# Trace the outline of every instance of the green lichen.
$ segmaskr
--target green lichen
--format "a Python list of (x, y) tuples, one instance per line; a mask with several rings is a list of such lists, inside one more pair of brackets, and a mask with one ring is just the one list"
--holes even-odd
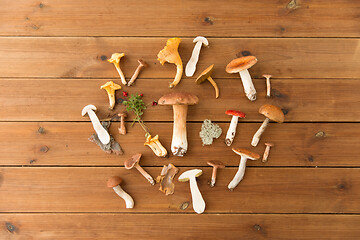
[(216, 139), (219, 138), (222, 132), (222, 130), (219, 125), (216, 124), (211, 122), (211, 120), (207, 119), (205, 119), (202, 125), (199, 135), (202, 141), (203, 145), (210, 145), (213, 143), (213, 139), (216, 138)]

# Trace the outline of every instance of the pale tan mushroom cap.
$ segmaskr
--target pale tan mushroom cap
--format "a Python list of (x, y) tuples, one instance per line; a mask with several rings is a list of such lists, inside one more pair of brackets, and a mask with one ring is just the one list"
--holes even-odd
[(207, 164), (213, 167), (222, 168), (226, 167), (225, 166), (221, 161), (213, 160), (212, 161), (208, 161)]
[(138, 153), (134, 155), (129, 159), (124, 162), (124, 166), (126, 169), (130, 169), (134, 167), (136, 164), (137, 163), (139, 162), (142, 155), (141, 153)]
[(268, 104), (265, 104), (261, 106), (259, 110), (259, 113), (264, 115), (265, 117), (269, 118), (269, 119), (274, 121), (280, 123), (284, 122), (284, 114), (280, 108), (276, 106)]
[(114, 188), (112, 187), (116, 187), (116, 186), (121, 184), (122, 183), (122, 179), (120, 177), (116, 176), (112, 176), (112, 177), (108, 179), (107, 183), (107, 187)]
[(244, 70), (251, 68), (253, 65), (257, 63), (257, 58), (254, 56), (245, 56), (247, 57), (243, 57), (232, 60), (226, 67), (226, 72), (229, 73), (237, 73)]
[(250, 151), (246, 149), (240, 148), (232, 148), (233, 152), (234, 152), (239, 155), (241, 156), (245, 156), (246, 157), (249, 159), (254, 160), (258, 160), (260, 157), (260, 155), (256, 153)]
[(158, 100), (158, 104), (163, 105), (193, 105), (198, 104), (199, 100), (197, 96), (193, 94), (180, 92), (173, 92), (163, 96)]
[(214, 64), (205, 69), (195, 81), (196, 84), (200, 84), (206, 80), (210, 77), (213, 71)]

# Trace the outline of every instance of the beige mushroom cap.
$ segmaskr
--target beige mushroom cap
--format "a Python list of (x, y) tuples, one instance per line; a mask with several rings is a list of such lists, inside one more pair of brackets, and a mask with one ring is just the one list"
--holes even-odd
[(253, 65), (257, 63), (257, 58), (254, 56), (246, 56), (244, 57), (238, 58), (231, 61), (226, 67), (226, 72), (229, 73), (237, 73), (244, 70), (251, 68)]
[(199, 100), (197, 96), (193, 94), (181, 92), (172, 92), (174, 93), (170, 93), (163, 96), (158, 100), (158, 104), (163, 105), (193, 105), (198, 104)]
[(276, 106), (268, 104), (265, 104), (260, 107), (259, 112), (261, 114), (273, 121), (280, 123), (284, 122), (284, 114), (280, 108)]
[(196, 84), (200, 84), (208, 79), (211, 75), (213, 71), (214, 65), (214, 64), (205, 69), (195, 81)]
[(107, 187), (111, 188), (116, 187), (116, 186), (121, 184), (122, 183), (122, 179), (120, 177), (116, 176), (113, 176), (109, 178), (107, 182)]
[(246, 149), (240, 148), (232, 148), (233, 152), (234, 152), (239, 155), (242, 156), (244, 156), (251, 160), (258, 160), (260, 157), (260, 155), (256, 153), (250, 151)]
[(134, 155), (129, 159), (124, 162), (124, 167), (127, 169), (131, 169), (139, 162), (142, 155), (141, 153), (138, 153)]

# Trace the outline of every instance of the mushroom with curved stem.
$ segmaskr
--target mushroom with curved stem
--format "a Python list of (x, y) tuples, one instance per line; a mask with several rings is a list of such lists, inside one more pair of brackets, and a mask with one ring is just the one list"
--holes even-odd
[(229, 147), (232, 143), (234, 139), (238, 122), (238, 118), (244, 118), (246, 117), (245, 113), (235, 110), (228, 110), (224, 113), (232, 116), (232, 118), (225, 140), (225, 144)]
[(100, 87), (100, 89), (104, 89), (108, 93), (109, 101), (110, 106), (108, 107), (112, 110), (114, 108), (115, 104), (115, 91), (121, 89), (121, 86), (117, 84), (112, 81), (109, 81)]
[(220, 161), (208, 161), (207, 164), (213, 167), (212, 175), (210, 185), (212, 187), (214, 187), (216, 182), (217, 169), (220, 168), (225, 168), (225, 165)]
[(182, 39), (178, 38), (172, 38), (167, 40), (166, 46), (159, 52), (157, 56), (159, 61), (163, 66), (165, 62), (174, 63), (177, 67), (177, 72), (174, 80), (170, 85), (169, 87), (172, 88), (174, 87), (180, 82), (183, 70), (183, 64), (180, 56), (178, 50), (179, 45)]
[(113, 53), (110, 59), (107, 60), (108, 62), (113, 63), (116, 69), (117, 70), (121, 80), (122, 84), (126, 85), (127, 83), (125, 79), (125, 77), (120, 67), (120, 59), (124, 56), (126, 55), (123, 53)]
[(97, 116), (94, 111), (96, 111), (96, 107), (93, 105), (86, 105), (82, 110), (82, 116), (88, 115), (92, 123), (94, 129), (100, 141), (104, 144), (108, 144), (109, 143), (111, 139), (109, 134), (106, 130), (101, 124)]
[(269, 99), (271, 96), (271, 92), (270, 77), (271, 79), (272, 75), (263, 74), (265, 75), (261, 75), (265, 78), (266, 78), (267, 93), (266, 95)]
[(128, 86), (132, 86), (135, 81), (137, 78), (140, 72), (143, 68), (148, 67), (148, 64), (144, 61), (141, 59), (136, 60), (138, 61), (139, 65), (135, 71), (129, 82), (127, 84)]
[(205, 202), (201, 194), (196, 181), (196, 177), (202, 175), (202, 170), (198, 169), (192, 169), (194, 170), (189, 170), (181, 174), (178, 179), (181, 183), (182, 182), (190, 181), (190, 189), (192, 197), (192, 202), (194, 211), (199, 214), (203, 213), (205, 209)]
[(274, 144), (272, 143), (265, 143), (266, 148), (265, 149), (263, 156), (262, 162), (264, 163), (267, 162), (270, 151), (270, 148), (274, 146)]
[(116, 114), (118, 115), (119, 118), (120, 116), (120, 128), (118, 128), (119, 134), (125, 135), (127, 132), (126, 133), (125, 119), (127, 116), (128, 115), (124, 112), (125, 113), (120, 113)]
[(255, 63), (256, 64), (257, 60), (255, 56), (245, 56), (247, 57), (243, 57), (232, 60), (226, 67), (226, 72), (231, 73), (239, 73), (243, 84), (245, 94), (250, 101), (255, 101), (256, 99), (256, 90), (254, 86), (250, 75), (248, 69), (252, 67)]
[(163, 96), (157, 101), (161, 105), (172, 105), (173, 107), (174, 117), (173, 132), (171, 148), (173, 155), (182, 157), (187, 152), (188, 144), (187, 140), (186, 121), (187, 115), (188, 105), (192, 105), (197, 104), (199, 100), (198, 97), (192, 94), (188, 93), (175, 92)]
[(155, 181), (154, 180), (139, 164), (140, 159), (142, 155), (143, 154), (139, 153), (132, 156), (132, 157), (124, 162), (124, 167), (127, 169), (131, 169), (135, 167), (149, 182), (151, 185), (155, 185)]
[(257, 160), (260, 158), (259, 154), (255, 153), (252, 152), (246, 149), (238, 148), (232, 148), (233, 152), (241, 156), (239, 167), (237, 172), (231, 182), (229, 183), (228, 188), (229, 190), (233, 190), (239, 183), (243, 178), (245, 173), (246, 163), (248, 159), (253, 160)]
[(276, 106), (268, 104), (265, 104), (261, 106), (258, 112), (266, 117), (262, 124), (258, 130), (254, 135), (252, 140), (251, 145), (255, 147), (258, 143), (260, 139), (261, 136), (267, 127), (270, 120), (280, 123), (284, 122), (284, 114), (280, 108)]
[(122, 184), (122, 180), (120, 177), (116, 176), (112, 176), (112, 177), (108, 179), (107, 183), (107, 187), (112, 188), (113, 188), (114, 192), (124, 200), (126, 205), (126, 208), (133, 208), (134, 206), (134, 202), (133, 198), (120, 187), (121, 182)]
[(192, 55), (186, 66), (185, 71), (186, 76), (190, 77), (193, 76), (194, 73), (196, 69), (196, 65), (198, 61), (201, 47), (203, 45), (207, 47), (209, 45), (208, 41), (205, 37), (199, 36), (192, 41), (195, 43), (196, 43), (192, 53)]
[(148, 135), (144, 144), (145, 146), (149, 146), (153, 152), (154, 152), (156, 156), (161, 157), (166, 157), (167, 155), (167, 151), (162, 145), (159, 140), (159, 136), (157, 135), (152, 138), (151, 135)]
[(200, 84), (204, 82), (206, 80), (208, 80), (214, 88), (215, 90), (215, 97), (218, 98), (219, 96), (219, 89), (216, 83), (212, 78), (211, 75), (213, 71), (214, 64), (213, 64), (203, 71), (200, 75), (195, 81), (196, 84)]

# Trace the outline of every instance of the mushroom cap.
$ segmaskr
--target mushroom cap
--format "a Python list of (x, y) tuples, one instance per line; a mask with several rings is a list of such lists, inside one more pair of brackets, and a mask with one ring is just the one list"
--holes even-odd
[(268, 143), (268, 142), (264, 144), (267, 146), (273, 147), (275, 145), (272, 143)]
[(206, 80), (210, 77), (213, 71), (214, 64), (205, 69), (195, 81), (196, 84), (200, 84)]
[(244, 57), (238, 58), (231, 61), (226, 67), (226, 72), (229, 73), (237, 73), (244, 70), (251, 68), (253, 65), (257, 63), (257, 58), (254, 56), (246, 56)]
[(192, 176), (197, 177), (201, 175), (202, 175), (202, 170), (198, 169), (191, 169), (193, 170), (189, 170), (183, 173), (179, 176), (178, 181), (183, 182), (189, 181)]
[(158, 60), (163, 66), (165, 62), (173, 63), (177, 65), (182, 65), (182, 61), (178, 52), (178, 47), (181, 41), (181, 39), (179, 38), (172, 38), (168, 39), (165, 47), (158, 53), (157, 58), (158, 56)]
[(112, 81), (110, 81), (106, 83), (99, 88), (104, 89), (107, 91), (110, 90), (117, 90), (121, 89), (121, 86), (117, 84)]
[(233, 152), (234, 152), (239, 155), (242, 156), (244, 156), (251, 160), (258, 160), (260, 157), (260, 155), (256, 153), (250, 151), (246, 149), (240, 148), (232, 148)]
[(134, 155), (129, 159), (124, 162), (124, 167), (127, 169), (131, 169), (139, 162), (142, 155), (141, 153), (138, 153)]
[(97, 111), (96, 110), (97, 108), (93, 105), (90, 104), (90, 105), (85, 106), (82, 110), (82, 116), (85, 116), (89, 110)]
[(148, 65), (144, 60), (140, 59), (137, 60), (140, 65), (144, 67), (147, 67)]
[(208, 46), (209, 45), (208, 41), (205, 37), (199, 36), (197, 37), (193, 40), (194, 43), (201, 42), (203, 42), (201, 43), (205, 46)]
[(265, 78), (271, 78), (273, 76), (268, 74), (266, 74), (261, 75)]
[(225, 168), (225, 166), (221, 161), (213, 160), (212, 161), (208, 161), (207, 164), (213, 167), (220, 168)]
[(271, 120), (275, 121), (276, 122), (280, 123), (284, 122), (284, 114), (280, 108), (276, 106), (268, 104), (263, 104), (259, 109), (259, 113), (263, 115)]
[(126, 55), (124, 54), (126, 53), (113, 53), (110, 59), (107, 60), (108, 62), (113, 63), (119, 63), (121, 58)]
[(232, 110), (227, 110), (225, 113), (225, 114), (235, 116), (242, 118), (245, 118), (246, 117), (245, 113), (241, 112), (242, 111)]
[(122, 179), (120, 177), (116, 176), (113, 176), (109, 178), (107, 182), (107, 187), (111, 188), (116, 187), (116, 186), (121, 184), (122, 183)]
[(158, 104), (163, 105), (193, 105), (198, 104), (199, 100), (197, 96), (193, 94), (189, 93), (179, 92), (173, 92), (163, 96), (158, 100)]

